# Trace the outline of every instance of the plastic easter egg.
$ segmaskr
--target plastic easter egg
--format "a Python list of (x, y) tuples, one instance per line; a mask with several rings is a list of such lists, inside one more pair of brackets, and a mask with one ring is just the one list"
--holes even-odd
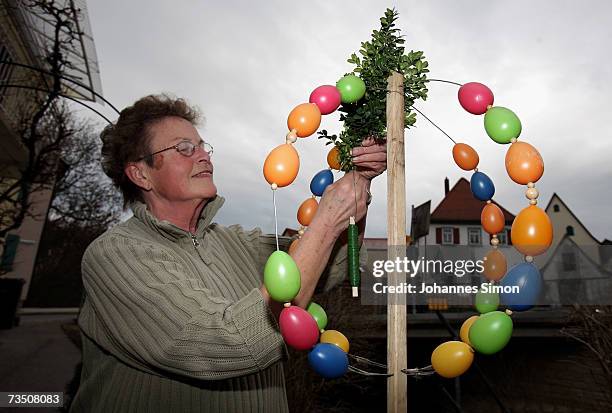
[(346, 75), (337, 82), (336, 86), (339, 91), (341, 95), (341, 101), (348, 104), (356, 102), (362, 98), (365, 94), (366, 90), (366, 86), (362, 79), (354, 75)]
[(300, 162), (298, 153), (291, 144), (282, 144), (273, 149), (268, 155), (264, 163), (263, 169), (264, 177), (269, 184), (275, 184), (279, 187), (284, 187), (290, 185), (296, 178), (299, 170)]
[(484, 229), (487, 233), (492, 235), (497, 234), (503, 232), (505, 224), (505, 220), (503, 212), (496, 204), (492, 203), (487, 203), (483, 208), (481, 215), (481, 223)]
[(537, 149), (528, 143), (524, 142), (515, 142), (509, 147), (505, 157), (505, 165), (507, 173), (514, 182), (521, 184), (535, 183), (540, 179), (544, 171), (544, 163), (542, 158)]
[(332, 344), (326, 343), (319, 343), (311, 350), (308, 356), (308, 360), (310, 365), (316, 373), (327, 379), (333, 379), (343, 376), (348, 370), (348, 355), (338, 347)]
[(454, 145), (452, 152), (454, 161), (461, 169), (466, 170), (472, 170), (476, 168), (479, 162), (479, 157), (476, 151), (470, 146), (466, 144), (462, 143), (458, 143)]
[(341, 167), (339, 155), (339, 149), (335, 146), (333, 146), (328, 153), (327, 158), (327, 162), (330, 168), (336, 170), (341, 170)]
[(474, 322), (478, 319), (479, 315), (474, 315), (465, 320), (462, 325), (460, 329), (460, 339), (465, 343), (471, 346), (471, 342), (469, 340), (469, 331)]
[(317, 324), (312, 316), (306, 311), (300, 307), (296, 306), (291, 306), (282, 309), (279, 319), (279, 325), (281, 334), (288, 345), (297, 350), (310, 350), (317, 342), (319, 338), (319, 330)]
[(290, 131), (295, 129), (298, 137), (306, 137), (311, 135), (316, 132), (320, 125), (321, 121), (321, 113), (317, 105), (313, 103), (304, 103), (295, 107), (290, 113), (288, 117), (287, 124)]
[(514, 220), (511, 229), (511, 240), (514, 247), (524, 255), (535, 256), (542, 254), (550, 247), (553, 239), (553, 229), (551, 221), (545, 211), (535, 205), (530, 205), (520, 211)]
[(350, 347), (348, 339), (343, 334), (338, 331), (334, 330), (326, 330), (321, 334), (320, 341), (322, 343), (328, 343), (333, 344), (341, 348), (344, 352), (348, 353)]
[(307, 307), (307, 311), (314, 319), (318, 326), (319, 330), (323, 330), (327, 326), (328, 320), (327, 315), (324, 309), (318, 304), (312, 301)]
[(264, 268), (264, 284), (272, 299), (279, 302), (289, 302), (297, 295), (300, 289), (301, 285), (300, 271), (295, 262), (290, 255), (282, 251), (275, 251), (269, 257)]
[(470, 187), (474, 197), (480, 200), (485, 201), (492, 199), (495, 192), (495, 188), (493, 183), (491, 179), (485, 174), (481, 172), (474, 172), (471, 178), (470, 183)]
[(461, 106), (468, 112), (477, 115), (483, 114), (487, 111), (488, 107), (493, 105), (494, 99), (492, 91), (486, 85), (476, 82), (470, 82), (461, 86), (458, 92), (458, 98)]
[(329, 85), (324, 85), (316, 88), (311, 94), (309, 98), (309, 102), (317, 105), (322, 115), (326, 115), (332, 113), (340, 106), (341, 102), (341, 95), (339, 91), (335, 86)]
[(500, 299), (498, 293), (491, 293), (480, 291), (478, 291), (475, 296), (475, 307), (479, 313), (483, 314), (488, 313), (494, 311), (499, 307)]
[(506, 274), (507, 268), (507, 261), (505, 257), (502, 252), (498, 249), (494, 249), (489, 251), (484, 258), (483, 263), (484, 268), (483, 273), (489, 281), (498, 281)]
[(524, 311), (529, 309), (536, 304), (540, 295), (542, 288), (542, 278), (538, 269), (533, 263), (521, 263), (512, 267), (502, 279), (500, 285), (506, 287), (518, 286), (519, 292), (501, 292), (502, 303), (514, 311)]
[(472, 348), (466, 343), (459, 341), (449, 341), (439, 345), (433, 352), (431, 358), (431, 363), (434, 370), (441, 376), (447, 378), (454, 378), (460, 376), (468, 370), (473, 362), (474, 356)]
[(305, 200), (300, 206), (297, 213), (297, 219), (300, 224), (304, 226), (308, 226), (312, 221), (315, 215), (318, 208), (318, 204), (317, 200), (313, 197), (312, 197)]
[(511, 337), (513, 329), (513, 324), (512, 320), (506, 313), (498, 311), (493, 311), (481, 315), (472, 325), (469, 331), (469, 339), (473, 348), (480, 353), (489, 355), (497, 353), (507, 345)]
[(504, 107), (493, 107), (486, 111), (484, 121), (485, 129), (489, 137), (498, 143), (503, 144), (510, 143), (513, 138), (519, 138), (522, 128), (521, 122), (514, 112)]
[(291, 243), (288, 249), (288, 254), (293, 255), (291, 254), (295, 251), (300, 240), (299, 238), (295, 238)]
[(313, 195), (318, 196), (322, 196), (324, 192), (326, 187), (334, 182), (334, 176), (330, 169), (325, 169), (318, 172), (312, 179), (310, 183), (310, 189)]

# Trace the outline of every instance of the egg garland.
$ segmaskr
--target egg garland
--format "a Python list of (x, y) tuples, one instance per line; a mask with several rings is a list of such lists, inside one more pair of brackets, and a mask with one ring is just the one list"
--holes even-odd
[[(498, 248), (500, 242), (498, 236), (504, 230), (505, 220), (502, 210), (492, 201), (495, 189), (492, 179), (478, 170), (479, 156), (472, 147), (464, 143), (455, 143), (452, 152), (453, 160), (462, 170), (473, 171), (469, 184), (474, 198), (487, 202), (481, 211), (481, 223), (483, 228), (491, 237), (490, 243), (492, 248), (484, 258), (484, 275), (489, 281), (506, 287), (519, 286), (521, 292), (495, 294), (478, 292), (475, 298), (475, 306), (480, 315), (470, 317), (462, 323), (459, 335), (461, 341), (449, 341), (441, 344), (433, 351), (431, 359), (433, 368), (439, 375), (449, 378), (457, 377), (468, 370), (473, 361), (473, 352), (489, 355), (499, 352), (507, 345), (513, 332), (512, 311), (526, 311), (535, 305), (542, 289), (542, 278), (538, 269), (533, 263), (534, 256), (542, 254), (551, 246), (553, 235), (552, 224), (547, 214), (537, 206), (538, 192), (534, 185), (544, 173), (543, 159), (535, 147), (526, 142), (518, 141), (522, 128), (521, 121), (511, 109), (493, 105), (494, 98), (490, 88), (480, 83), (472, 82), (460, 86), (458, 97), (461, 106), (470, 113), (484, 116), (485, 131), (492, 140), (500, 144), (510, 144), (505, 156), (505, 168), (511, 180), (520, 185), (527, 185), (525, 196), (530, 202), (514, 219), (511, 229), (511, 243), (524, 257), (524, 262), (516, 265), (507, 272), (507, 260)], [(500, 302), (508, 308), (505, 312), (497, 311)]]
[[(505, 159), (506, 171), (513, 182), (527, 186), (525, 195), (530, 203), (516, 216), (512, 225), (511, 238), (513, 246), (525, 256), (525, 261), (507, 270), (507, 260), (498, 248), (500, 242), (498, 236), (505, 228), (504, 212), (493, 201), (495, 187), (492, 180), (484, 173), (478, 170), (479, 154), (466, 143), (455, 143), (452, 150), (453, 159), (459, 168), (473, 173), (470, 179), (470, 188), (475, 198), (486, 202), (481, 213), (481, 224), (490, 237), (491, 249), (484, 258), (484, 275), (492, 283), (498, 283), (503, 286), (521, 286), (519, 294), (495, 294), (479, 292), (475, 297), (475, 307), (480, 315), (466, 319), (460, 329), (460, 341), (454, 340), (439, 344), (432, 353), (430, 366), (420, 369), (403, 370), (419, 375), (431, 374), (431, 369), (444, 378), (458, 377), (469, 369), (474, 359), (474, 352), (489, 355), (501, 351), (508, 343), (513, 332), (512, 311), (526, 311), (534, 305), (541, 291), (542, 281), (539, 271), (533, 263), (533, 257), (545, 253), (552, 243), (552, 225), (546, 213), (537, 206), (538, 192), (534, 185), (543, 175), (544, 167), (543, 160), (536, 148), (526, 142), (518, 141), (522, 128), (519, 118), (509, 109), (493, 105), (493, 92), (483, 84), (472, 82), (461, 86), (458, 95), (461, 106), (470, 113), (484, 116), (485, 131), (492, 140), (500, 144), (510, 144)], [(326, 378), (338, 378), (350, 370), (348, 359), (349, 341), (343, 334), (334, 330), (326, 330), (327, 315), (321, 306), (311, 301), (306, 310), (289, 303), (300, 292), (299, 270), (288, 253), (277, 250), (270, 257), (265, 269), (264, 282), (272, 298), (285, 304), (279, 320), (281, 332), (287, 344), (298, 350), (310, 350), (308, 359), (312, 369)], [(292, 145), (301, 137), (311, 136), (320, 125), (321, 115), (333, 113), (341, 103), (357, 102), (365, 93), (365, 85), (357, 76), (349, 75), (341, 79), (335, 87), (327, 85), (316, 88), (310, 96), (309, 102), (297, 106), (290, 113), (287, 123), (289, 130), (285, 143), (274, 149), (268, 156), (264, 165), (264, 175), (273, 190), (291, 184), (296, 178), (299, 168), (299, 157)], [(297, 218), (301, 225), (298, 235), (289, 248), (290, 253), (294, 249), (316, 213), (318, 205), (317, 199), (333, 181), (332, 169), (340, 170), (337, 147), (332, 147), (327, 157), (329, 168), (318, 172), (310, 182), (311, 197), (305, 200), (298, 209)], [(356, 287), (353, 271), (359, 275), (357, 235), (355, 222), (352, 218), (349, 227), (349, 259), (351, 286)], [(508, 308), (505, 312), (497, 311), (500, 302)]]
[[(290, 303), (299, 293), (301, 283), (299, 269), (290, 255), (297, 245), (313, 219), (318, 208), (317, 198), (322, 196), (326, 187), (334, 182), (332, 169), (341, 170), (337, 147), (332, 147), (327, 156), (328, 169), (322, 170), (315, 174), (310, 183), (311, 196), (301, 203), (297, 212), (297, 219), (301, 226), (298, 231), (298, 238), (289, 246), (289, 254), (280, 250), (277, 242), (277, 250), (270, 255), (264, 269), (264, 284), (272, 299), (285, 304), (279, 318), (280, 331), (287, 345), (297, 350), (309, 350), (308, 361), (315, 372), (328, 379), (340, 377), (349, 370), (348, 354), (349, 348), (348, 339), (337, 330), (325, 330), (328, 320), (324, 309), (312, 301), (305, 310)], [(263, 173), (273, 192), (273, 201), (277, 189), (291, 184), (295, 179), (299, 171), (299, 154), (293, 146), (299, 138), (305, 138), (315, 133), (320, 125), (322, 115), (330, 114), (337, 110), (342, 102), (346, 104), (356, 102), (364, 96), (366, 90), (364, 82), (357, 76), (350, 74), (340, 79), (335, 86), (327, 85), (319, 86), (310, 94), (309, 102), (297, 105), (290, 113), (287, 120), (288, 133), (284, 143), (271, 150), (264, 163)], [(349, 236), (348, 248), (349, 276), (354, 292), (360, 284), (358, 232), (354, 217), (351, 217), (348, 225)], [(276, 205), (274, 200), (275, 218), (276, 223)]]

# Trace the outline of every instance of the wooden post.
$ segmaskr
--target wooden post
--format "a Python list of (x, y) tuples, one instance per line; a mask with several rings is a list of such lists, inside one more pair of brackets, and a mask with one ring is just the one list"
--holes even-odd
[[(406, 255), (406, 213), (405, 180), (404, 125), (404, 100), (403, 75), (394, 71), (388, 79), (387, 105), (386, 109), (387, 123), (387, 164), (388, 170), (387, 183), (388, 205), (387, 218), (388, 240), (388, 258), (393, 261), (398, 257), (403, 260)], [(398, 298), (392, 293), (388, 297), (387, 320), (387, 358), (388, 372), (394, 374), (388, 379), (387, 388), (387, 413), (405, 413), (407, 409), (407, 376), (400, 370), (407, 367), (406, 316), (405, 296)], [(399, 285), (406, 280), (406, 274), (402, 272), (390, 272), (388, 276), (388, 285)]]

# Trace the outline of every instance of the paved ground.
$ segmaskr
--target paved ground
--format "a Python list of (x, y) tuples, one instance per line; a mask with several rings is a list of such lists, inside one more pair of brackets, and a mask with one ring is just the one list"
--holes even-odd
[[(21, 315), (20, 325), (9, 330), (0, 330), (0, 391), (44, 391), (65, 392), (66, 385), (73, 377), (75, 369), (81, 358), (80, 351), (67, 337), (60, 326), (75, 319), (75, 315), (52, 315)], [(0, 408), (0, 411), (12, 411), (20, 413), (32, 412), (37, 413), (55, 410), (39, 408), (32, 408), (4, 409)]]

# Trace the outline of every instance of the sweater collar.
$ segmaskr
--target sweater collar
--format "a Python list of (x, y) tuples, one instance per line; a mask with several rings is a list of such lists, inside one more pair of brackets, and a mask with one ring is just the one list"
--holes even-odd
[[(149, 228), (159, 233), (166, 238), (172, 240), (176, 240), (184, 238), (190, 238), (191, 234), (183, 229), (165, 220), (160, 220), (154, 216), (144, 203), (136, 201), (132, 204), (131, 208), (136, 218)], [(216, 195), (213, 199), (209, 200), (202, 210), (196, 227), (196, 231), (194, 235), (198, 238), (202, 238), (205, 231), (212, 221), (212, 220), (225, 201), (223, 197)]]

